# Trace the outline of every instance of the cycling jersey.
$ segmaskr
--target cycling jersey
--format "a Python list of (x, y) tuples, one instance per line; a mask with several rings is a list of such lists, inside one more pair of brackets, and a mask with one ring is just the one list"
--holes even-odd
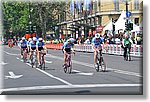
[(20, 42), (21, 48), (27, 48), (27, 41), (22, 41)]
[(30, 42), (32, 41), (27, 41), (27, 46), (30, 46)]
[(35, 50), (36, 48), (36, 42), (32, 41), (31, 40), (30, 45), (32, 50)]
[(75, 45), (71, 43), (70, 44), (67, 42), (65, 42), (62, 48), (65, 49), (66, 52), (71, 52), (71, 48)]
[(37, 41), (36, 46), (36, 48), (37, 46), (39, 51), (40, 51), (44, 49), (43, 46), (45, 45), (44, 42), (41, 42)]
[(92, 39), (92, 43), (96, 49), (97, 48), (100, 47), (102, 42), (103, 42), (105, 41), (101, 38), (97, 40), (95, 37)]
[(124, 45), (125, 47), (129, 46), (130, 48), (131, 44), (131, 43), (129, 39), (124, 39)]

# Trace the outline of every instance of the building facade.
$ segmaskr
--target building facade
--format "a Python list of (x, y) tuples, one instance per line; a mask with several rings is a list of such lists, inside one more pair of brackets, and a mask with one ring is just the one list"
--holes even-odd
[[(59, 34), (64, 35), (67, 37), (70, 36), (77, 38), (83, 35), (86, 37), (94, 35), (96, 33), (96, 29), (98, 26), (102, 26), (105, 27), (112, 18), (115, 22), (118, 19), (121, 14), (122, 11), (124, 10), (124, 11), (128, 10), (132, 14), (130, 18), (133, 23), (137, 25), (138, 25), (142, 24), (143, 12), (143, 0), (128, 0), (127, 2), (124, 0), (79, 0), (80, 2), (80, 10), (79, 8), (77, 0), (71, 0), (71, 1), (67, 3), (66, 9), (64, 13), (60, 15), (58, 15), (58, 21), (59, 23), (57, 24), (58, 28)], [(90, 3), (88, 3), (88, 9), (86, 8), (85, 10), (85, 1), (90, 1)]]

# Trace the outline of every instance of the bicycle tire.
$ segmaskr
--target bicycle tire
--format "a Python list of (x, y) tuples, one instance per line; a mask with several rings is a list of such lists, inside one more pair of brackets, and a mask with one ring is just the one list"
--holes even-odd
[(70, 60), (70, 66), (69, 64), (68, 71), (70, 75), (72, 71), (72, 62)]
[(23, 56), (23, 62), (26, 63), (26, 53), (24, 51)]
[(97, 72), (99, 72), (99, 64), (97, 62), (97, 67), (94, 66)]
[(107, 71), (106, 70), (106, 65), (104, 61), (103, 57), (99, 60), (101, 60), (100, 63), (102, 73), (103, 72)]
[(64, 68), (64, 72), (67, 73), (67, 66), (65, 64)]

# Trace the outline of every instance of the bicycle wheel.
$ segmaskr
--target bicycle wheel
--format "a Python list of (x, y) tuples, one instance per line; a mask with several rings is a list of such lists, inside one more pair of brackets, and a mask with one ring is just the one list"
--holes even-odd
[(33, 55), (31, 59), (31, 65), (33, 69), (34, 64), (33, 59)]
[(102, 56), (100, 60), (101, 71), (105, 72), (106, 70), (106, 65)]
[(45, 70), (45, 62), (43, 62), (42, 65), (43, 70)]
[(99, 64), (97, 62), (97, 66), (94, 66), (97, 72), (99, 72)]
[(72, 63), (71, 60), (68, 68), (68, 71), (70, 75), (72, 71)]
[(23, 54), (23, 60), (25, 64), (26, 62), (26, 58), (27, 56), (25, 51)]
[(98, 54), (96, 58), (97, 58), (96, 66), (95, 64), (94, 66), (97, 72), (99, 72), (100, 59), (98, 58)]
[(65, 65), (63, 66), (64, 68), (64, 72), (67, 73), (67, 69), (69, 69), (67, 67), (69, 66)]

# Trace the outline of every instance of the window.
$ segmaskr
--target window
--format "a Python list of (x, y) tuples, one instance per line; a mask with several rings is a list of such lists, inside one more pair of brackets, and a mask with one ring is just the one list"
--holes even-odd
[(139, 0), (134, 0), (134, 8), (135, 10), (139, 10)]
[(114, 7), (115, 11), (119, 11), (119, 0), (114, 0)]
[(138, 25), (139, 25), (139, 18), (135, 18), (134, 21), (135, 24)]

